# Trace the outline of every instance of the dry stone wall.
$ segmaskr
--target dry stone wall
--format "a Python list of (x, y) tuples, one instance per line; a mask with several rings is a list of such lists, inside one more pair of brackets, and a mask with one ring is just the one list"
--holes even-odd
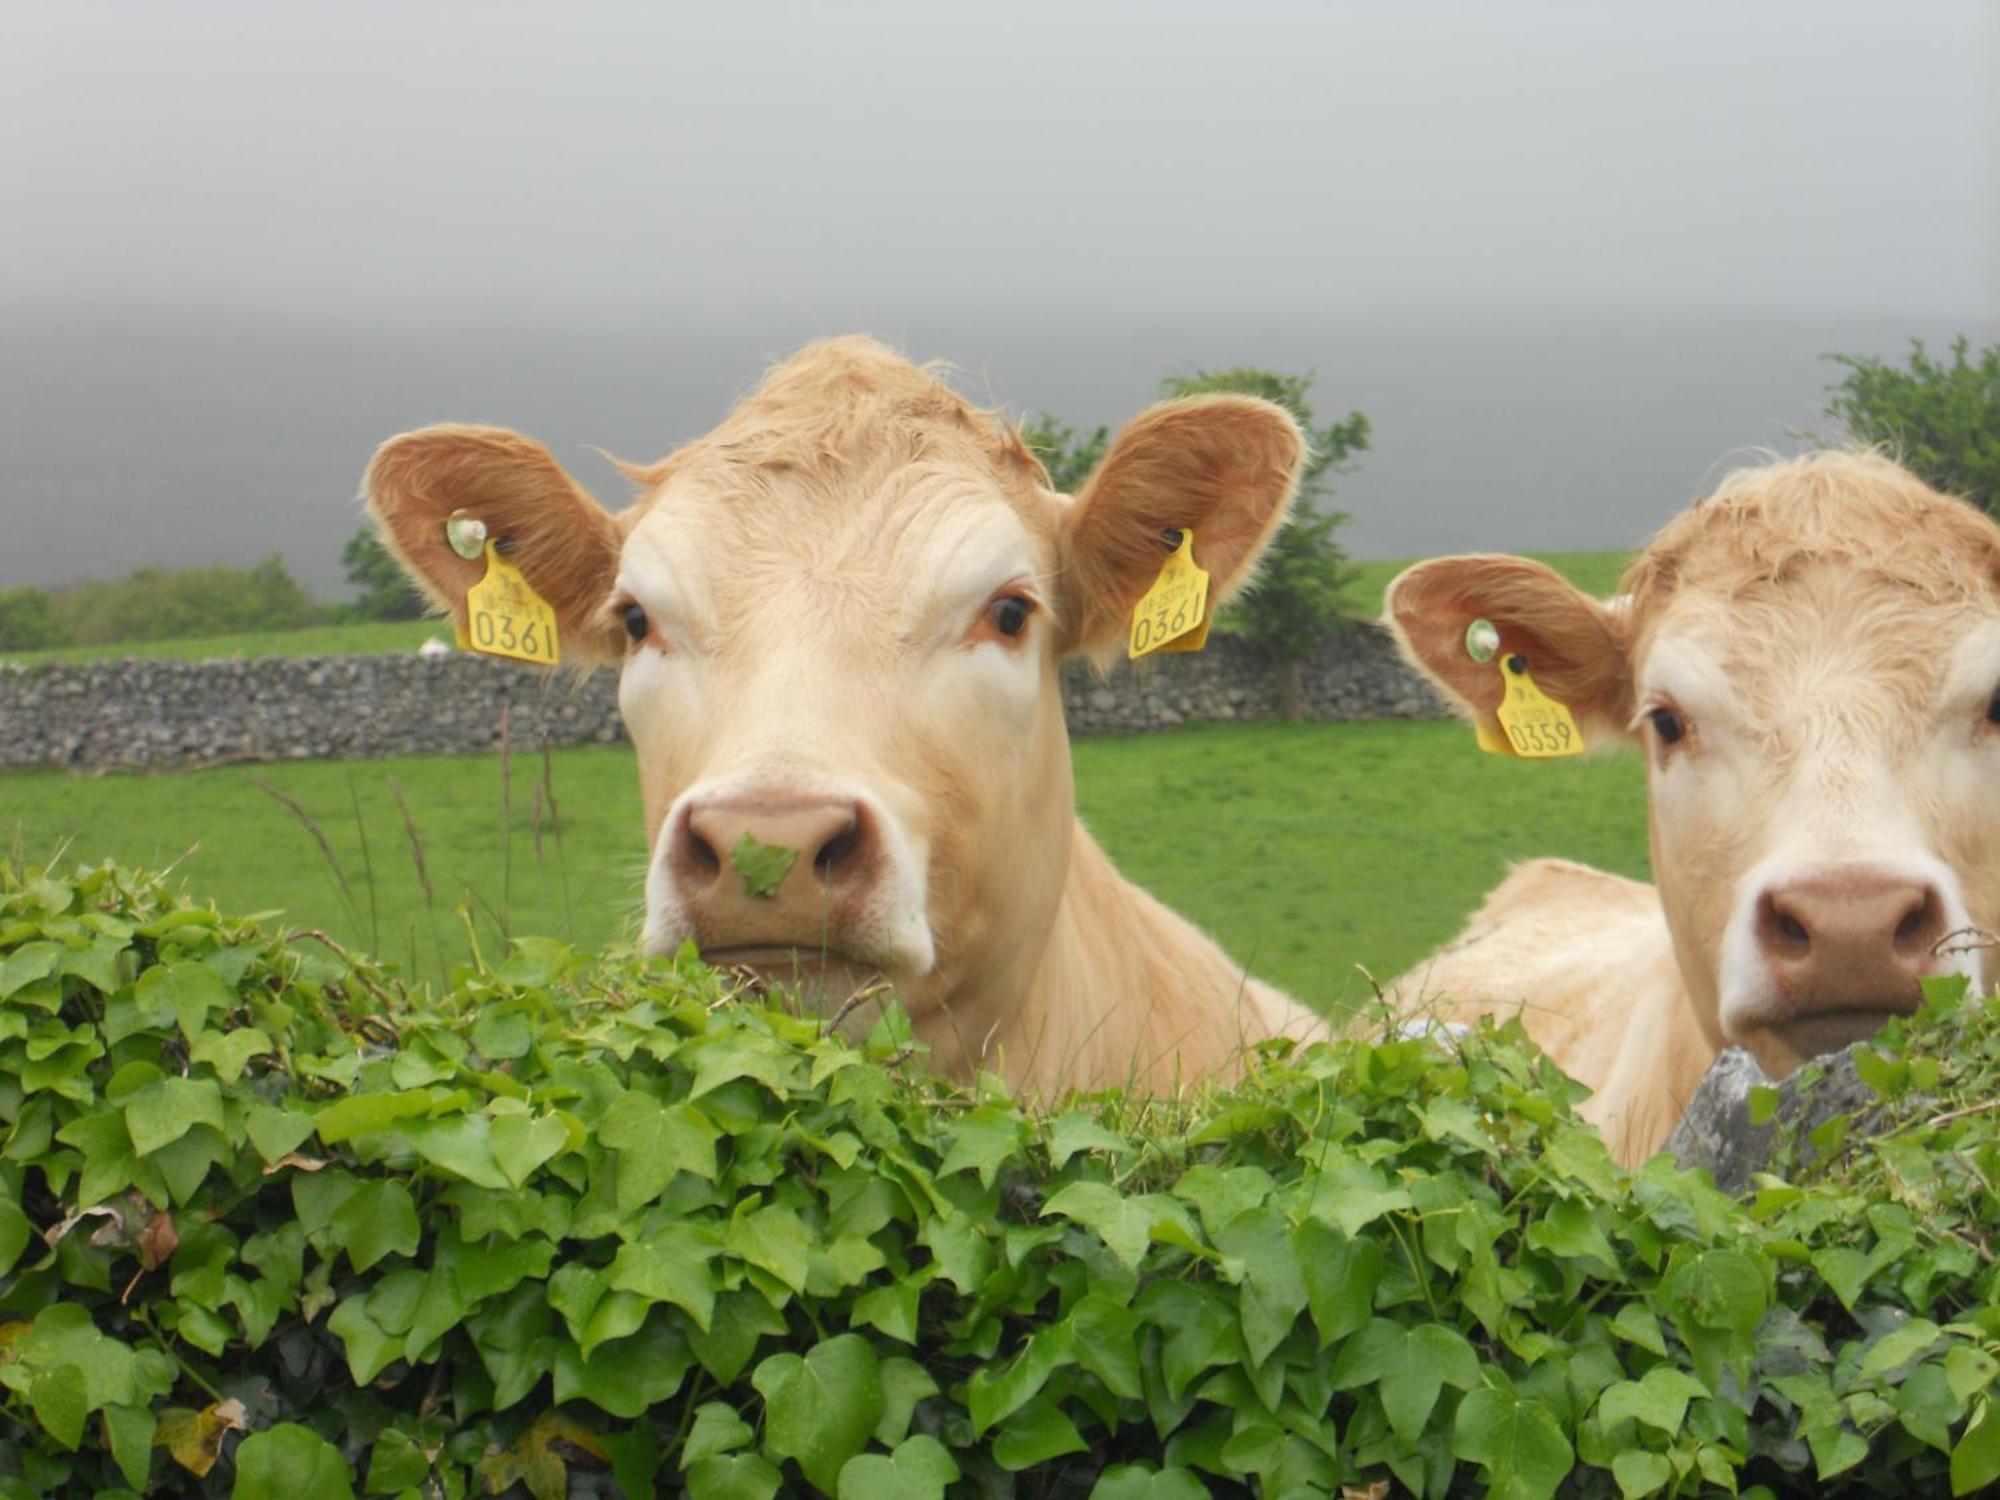
[[(455, 653), (429, 657), (412, 654), (193, 662), (126, 660), (0, 668), (0, 768), (165, 769), (236, 762), (470, 752), (497, 748), (504, 732), (516, 746), (607, 744), (623, 740), (613, 672), (553, 674), (489, 658)], [(1270, 719), (1283, 713), (1279, 672), (1235, 639), (1217, 636), (1204, 653), (1166, 657), (1134, 668), (1123, 662), (1101, 679), (1079, 663), (1064, 669), (1065, 712), (1074, 733), (1150, 732), (1194, 720)], [(1447, 711), (1425, 683), (1399, 661), (1386, 635), (1374, 626), (1356, 626), (1329, 643), (1302, 671), (1305, 713), (1316, 719), (1432, 717)]]

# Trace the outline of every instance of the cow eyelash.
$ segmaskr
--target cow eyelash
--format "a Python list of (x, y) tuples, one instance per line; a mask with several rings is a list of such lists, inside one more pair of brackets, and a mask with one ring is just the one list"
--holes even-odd
[(1040, 601), (1027, 589), (1018, 585), (1010, 585), (994, 594), (982, 608), (969, 633), (972, 641), (991, 641), (1005, 645), (1017, 644), (1025, 635), (1028, 625), (1040, 607)]
[(649, 615), (644, 606), (628, 596), (615, 598), (608, 607), (609, 616), (628, 637), (628, 649), (636, 649), (650, 641), (657, 644), (659, 639)]
[(1663, 755), (1682, 745), (1692, 732), (1692, 726), (1685, 714), (1673, 704), (1655, 703), (1642, 709), (1639, 716), (1651, 730), (1654, 739)]

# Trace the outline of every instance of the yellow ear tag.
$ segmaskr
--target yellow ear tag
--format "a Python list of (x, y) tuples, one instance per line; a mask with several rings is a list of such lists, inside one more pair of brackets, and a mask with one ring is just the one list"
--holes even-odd
[(1193, 561), (1193, 531), (1182, 529), (1177, 547), (1166, 559), (1156, 580), (1134, 608), (1128, 643), (1128, 658), (1135, 660), (1157, 651), (1197, 651), (1205, 644), (1210, 620), (1207, 605), (1209, 574)]
[[(1505, 695), (1495, 713), (1512, 753), (1525, 758), (1555, 758), (1580, 754), (1585, 749), (1583, 739), (1568, 708), (1543, 692), (1535, 683), (1529, 671), (1527, 657), (1514, 652), (1501, 660)], [(1482, 733), (1481, 747), (1491, 749)]]
[(551, 666), (559, 663), (559, 644), (555, 610), (499, 552), (495, 540), (486, 542), (487, 571), (484, 577), (467, 591), (464, 640), (469, 649), (485, 654)]

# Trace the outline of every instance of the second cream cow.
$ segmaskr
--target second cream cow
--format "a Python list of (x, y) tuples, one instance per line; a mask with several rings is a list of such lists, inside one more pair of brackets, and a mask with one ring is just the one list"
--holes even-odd
[[(1411, 567), (1390, 586), (1385, 612), (1408, 656), (1469, 715), (1490, 722), (1501, 697), (1500, 662), (1520, 652), (1539, 686), (1571, 707), (1588, 738), (1637, 743), (1647, 756), (1653, 888), (1561, 861), (1536, 861), (1515, 871), (1453, 942), (1394, 986), (1403, 1006), (1448, 1017), (1519, 1010), (1530, 1034), (1595, 1093), (1586, 1108), (1628, 1163), (1657, 1150), (1720, 1047), (1741, 1044), (1775, 1077), (1864, 1036), (1919, 1004), (1921, 977), (1958, 971), (1990, 985), (1993, 965), (1981, 934), (2000, 928), (2000, 526), (1875, 454), (1823, 453), (1737, 472), (1664, 529), (1631, 568), (1616, 605), (1589, 598), (1540, 563), (1497, 556), (1442, 558)], [(1466, 649), (1467, 626), (1484, 618), (1499, 630), (1500, 658), (1482, 665)]]

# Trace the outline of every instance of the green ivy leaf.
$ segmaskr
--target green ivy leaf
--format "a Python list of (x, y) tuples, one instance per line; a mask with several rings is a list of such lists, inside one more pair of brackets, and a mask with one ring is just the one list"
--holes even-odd
[(656, 1315), (638, 1333), (600, 1343), (587, 1358), (565, 1343), (557, 1349), (552, 1393), (558, 1403), (576, 1399), (588, 1400), (615, 1418), (635, 1419), (657, 1404), (666, 1402), (679, 1391), (694, 1360), (685, 1338), (664, 1317)]
[(914, 1360), (896, 1356), (881, 1360), (880, 1377), (884, 1400), (883, 1413), (872, 1434), (877, 1442), (892, 1448), (905, 1438), (917, 1402), (940, 1393), (938, 1383), (930, 1372)]
[(259, 1103), (246, 1112), (246, 1129), (252, 1144), (267, 1165), (278, 1161), (295, 1150), (314, 1134), (315, 1118), (303, 1110), (277, 1108)]
[(754, 898), (771, 899), (798, 858), (798, 850), (789, 846), (762, 843), (746, 831), (729, 853), (730, 864), (743, 882), (746, 894)]
[(1323, 1350), (1366, 1325), (1372, 1316), (1376, 1291), (1383, 1275), (1384, 1257), (1381, 1245), (1373, 1240), (1353, 1240), (1316, 1219), (1307, 1219), (1294, 1230), (1293, 1243), (1308, 1297), (1308, 1305)]
[(1044, 1396), (1013, 1415), (996, 1431), (991, 1448), (993, 1459), (1002, 1469), (1015, 1472), (1029, 1469), (1066, 1454), (1086, 1451), (1088, 1447), (1072, 1421), (1055, 1400)]
[(974, 1171), (983, 1187), (991, 1187), (1001, 1164), (1019, 1151), (1026, 1132), (1026, 1123), (1017, 1109), (985, 1106), (970, 1112), (962, 1118), (953, 1134), (951, 1145), (936, 1175), (941, 1179), (961, 1171)]
[(354, 1500), (350, 1470), (336, 1449), (311, 1429), (294, 1423), (281, 1423), (246, 1437), (236, 1451), (236, 1477), (231, 1500)]
[(489, 1140), (495, 1162), (512, 1187), (520, 1188), (536, 1170), (559, 1154), (568, 1145), (569, 1131), (563, 1120), (552, 1113), (532, 1118), (522, 1114), (508, 1113), (494, 1117), (489, 1128)]
[(2000, 1481), (2000, 1410), (1990, 1397), (1980, 1401), (1967, 1428), (1951, 1452), (1950, 1477), (1954, 1496), (1979, 1494)]
[(1667, 1458), (1660, 1454), (1638, 1450), (1617, 1453), (1612, 1460), (1612, 1471), (1625, 1500), (1640, 1500), (1665, 1488), (1674, 1478), (1673, 1466)]
[(227, 1012), (236, 1001), (215, 971), (198, 962), (170, 962), (147, 970), (139, 979), (134, 994), (142, 1013), (161, 1021), (171, 1017), (191, 1044), (205, 1028), (210, 1014)]
[(974, 1372), (967, 1383), (966, 1402), (976, 1438), (1035, 1398), (1055, 1371), (1076, 1361), (1073, 1326), (1066, 1323), (1032, 1334), (1020, 1354), (1003, 1366), (985, 1366)]
[(1136, 1269), (1148, 1246), (1157, 1212), (1144, 1197), (1127, 1197), (1105, 1183), (1077, 1182), (1060, 1189), (1043, 1204), (1041, 1214), (1067, 1217), (1096, 1233), (1128, 1269)]
[(1486, 1386), (1466, 1394), (1457, 1411), (1452, 1450), (1456, 1457), (1484, 1465), (1490, 1500), (1548, 1500), (1573, 1466), (1574, 1453), (1558, 1421), (1544, 1402)]
[(192, 1061), (207, 1064), (224, 1083), (234, 1083), (242, 1076), (251, 1058), (271, 1053), (274, 1049), (269, 1036), (258, 1027), (242, 1027), (220, 1032), (204, 1032), (194, 1039), (189, 1054)]
[(753, 1440), (755, 1432), (730, 1405), (722, 1402), (708, 1402), (697, 1408), (682, 1454), (684, 1464), (743, 1448)]
[(362, 1183), (332, 1214), (330, 1224), (356, 1272), (368, 1270), (389, 1254), (414, 1255), (422, 1238), (415, 1205), (408, 1189), (399, 1180), (373, 1179)]
[(1407, 1327), (1388, 1319), (1376, 1319), (1341, 1347), (1329, 1375), (1332, 1388), (1341, 1391), (1375, 1383), (1391, 1427), (1405, 1444), (1414, 1445), (1421, 1436), (1443, 1386), (1448, 1383), (1461, 1390), (1471, 1390), (1480, 1384), (1478, 1359), (1470, 1344), (1455, 1330), (1438, 1323)]
[(934, 1438), (920, 1434), (900, 1443), (890, 1455), (862, 1454), (848, 1460), (839, 1471), (837, 1494), (840, 1500), (943, 1500), (947, 1486), (959, 1477), (960, 1469), (948, 1449)]
[(136, 1490), (146, 1489), (157, 1426), (156, 1418), (149, 1407), (115, 1405), (103, 1408), (102, 1415), (106, 1445), (126, 1482)]
[(1172, 1466), (1156, 1471), (1142, 1464), (1111, 1465), (1101, 1473), (1089, 1496), (1089, 1500), (1209, 1500), (1210, 1492), (1195, 1474), (1186, 1468)]
[(783, 1478), (778, 1468), (758, 1453), (710, 1456), (688, 1464), (682, 1474), (691, 1500), (773, 1500), (780, 1490)]
[(631, 1213), (657, 1199), (678, 1172), (687, 1171), (711, 1183), (717, 1176), (715, 1145), (720, 1133), (697, 1107), (689, 1103), (667, 1105), (639, 1090), (626, 1090), (605, 1113), (598, 1127), (598, 1139), (619, 1153), (614, 1188), (621, 1213)]
[(225, 1128), (221, 1093), (214, 1080), (167, 1077), (147, 1086), (132, 1097), (122, 1110), (134, 1151), (142, 1158), (179, 1139), (196, 1124), (207, 1124), (219, 1130)]
[(865, 1338), (848, 1332), (820, 1342), (803, 1357), (787, 1352), (767, 1357), (753, 1372), (752, 1383), (766, 1402), (764, 1448), (775, 1457), (793, 1459), (811, 1482), (828, 1494), (836, 1493), (840, 1468), (864, 1448), (884, 1409), (877, 1356)]
[(1598, 1407), (1599, 1420), (1608, 1428), (1630, 1419), (1645, 1424), (1672, 1438), (1679, 1435), (1690, 1399), (1707, 1397), (1710, 1393), (1702, 1382), (1671, 1366), (1661, 1365), (1649, 1370), (1639, 1381), (1620, 1381), (1603, 1391)]
[(30, 1377), (27, 1389), (28, 1402), (37, 1421), (65, 1450), (74, 1451), (78, 1446), (91, 1405), (84, 1371), (72, 1364), (62, 1364), (38, 1370)]
[(716, 1272), (711, 1259), (720, 1245), (712, 1231), (693, 1225), (674, 1225), (645, 1240), (621, 1245), (609, 1268), (607, 1283), (612, 1289), (632, 1292), (651, 1301), (671, 1303), (686, 1312), (699, 1329), (707, 1330), (715, 1304)]
[(1918, 1317), (1910, 1319), (1899, 1327), (1881, 1337), (1868, 1350), (1860, 1365), (1860, 1374), (1865, 1378), (1882, 1376), (1908, 1363), (1930, 1350), (1941, 1336), (1941, 1331), (1932, 1320)]
[(740, 1212), (731, 1217), (723, 1245), (729, 1253), (772, 1274), (796, 1294), (805, 1290), (808, 1261), (812, 1245), (812, 1237), (796, 1211), (777, 1205), (767, 1205), (746, 1213)]

